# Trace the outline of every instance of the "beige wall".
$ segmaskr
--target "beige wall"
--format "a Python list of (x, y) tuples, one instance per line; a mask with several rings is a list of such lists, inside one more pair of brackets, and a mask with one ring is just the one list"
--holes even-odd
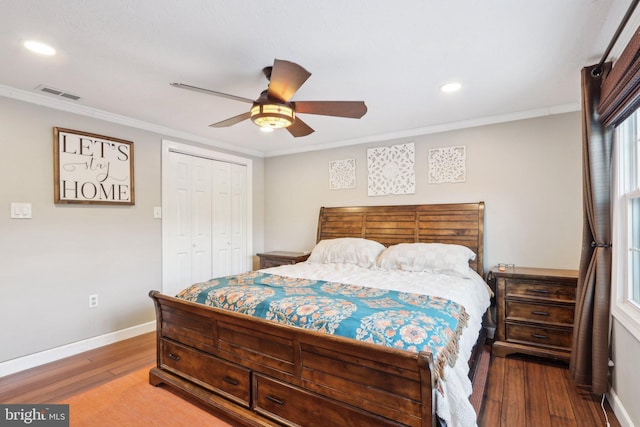
[[(0, 238), (0, 362), (65, 345), (153, 321), (155, 317), (152, 303), (147, 295), (151, 289), (161, 289), (162, 258), (161, 243), (161, 220), (153, 218), (153, 207), (161, 205), (161, 144), (163, 135), (1, 97), (0, 99)], [(53, 139), (52, 130), (55, 126), (73, 129), (133, 141), (135, 158), (135, 206), (80, 205), (57, 205), (53, 203)], [(254, 251), (263, 247), (263, 159), (253, 159)], [(32, 203), (33, 219), (10, 219), (10, 202)], [(91, 309), (87, 306), (89, 294), (99, 294), (99, 307)], [(185, 141), (169, 136), (172, 140)]]
[[(0, 97), (0, 213), (0, 313), (0, 362), (76, 342), (153, 321), (154, 315), (148, 292), (161, 286), (161, 221), (153, 218), (153, 206), (161, 206), (161, 138), (191, 143), (181, 139)], [(310, 250), (314, 244), (319, 206), (434, 203), (486, 201), (485, 244), (485, 268), (500, 262), (542, 267), (577, 268), (580, 251), (582, 223), (581, 198), (581, 136), (579, 112), (294, 155), (253, 160), (253, 250)], [(54, 205), (53, 199), (52, 129), (54, 125), (134, 141), (136, 203), (133, 207)], [(416, 149), (416, 194), (403, 196), (367, 197), (366, 149), (414, 141)], [(612, 351), (614, 363), (612, 379), (619, 405), (627, 410), (632, 423), (639, 426), (637, 408), (632, 407), (640, 381), (634, 365), (640, 354), (640, 345), (618, 322), (614, 322)], [(427, 149), (457, 145), (467, 146), (467, 179), (464, 184), (427, 184)], [(357, 188), (349, 190), (328, 190), (328, 161), (355, 158), (357, 166)], [(33, 220), (10, 220), (10, 202), (27, 202), (33, 204)], [(88, 309), (88, 294), (99, 293), (100, 306)]]
[[(576, 112), (474, 128), (315, 152), (267, 158), (265, 168), (265, 250), (311, 250), (315, 241), (318, 210), (322, 206), (374, 205), (486, 201), (485, 233), (485, 269), (501, 262), (526, 266), (577, 269), (581, 250), (582, 231), (581, 128), (580, 113)], [(416, 150), (416, 191), (415, 195), (367, 197), (367, 148), (386, 146), (414, 141)], [(640, 354), (640, 343), (618, 322), (613, 320), (612, 358), (615, 364), (612, 373), (613, 400), (624, 426), (640, 425), (640, 415), (636, 403), (640, 376), (636, 367)], [(465, 145), (467, 152), (467, 178), (465, 184), (427, 184), (427, 162), (428, 148)], [(356, 158), (357, 188), (348, 190), (329, 190), (328, 162), (349, 158)]]
[[(464, 202), (484, 201), (486, 205), (485, 238), (485, 268), (501, 262), (524, 266), (558, 268), (577, 268), (580, 254), (582, 225), (581, 168), (581, 139), (580, 116), (577, 112), (428, 135), (265, 159), (265, 250), (310, 250), (315, 242), (318, 211), (321, 206), (374, 205)], [(367, 192), (367, 148), (415, 142), (416, 194), (410, 195), (368, 197)], [(428, 148), (466, 145), (467, 169), (466, 182), (453, 184), (429, 184), (427, 180)], [(329, 190), (328, 163), (332, 160), (356, 158), (357, 188), (345, 190)]]
[(623, 426), (640, 426), (640, 407), (637, 403), (640, 390), (640, 371), (636, 368), (640, 359), (640, 342), (619, 322), (612, 318), (611, 350), (614, 366), (611, 370), (611, 376), (610, 380), (615, 399), (609, 399), (613, 406), (618, 405), (624, 416), (620, 415), (618, 409), (616, 412)]

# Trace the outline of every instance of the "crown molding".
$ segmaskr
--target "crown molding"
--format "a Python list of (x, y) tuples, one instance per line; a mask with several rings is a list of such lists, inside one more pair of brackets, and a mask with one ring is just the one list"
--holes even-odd
[(262, 152), (243, 148), (174, 129), (89, 107), (69, 101), (61, 100), (48, 96), (0, 84), (0, 96), (6, 97), (58, 110), (94, 118), (160, 134), (164, 137), (171, 137), (199, 143), (237, 153), (263, 158), (330, 149), (375, 142), (387, 141), (488, 125), (577, 111), (581, 108), (578, 103), (561, 105), (469, 120), (442, 124), (368, 136), (366, 137), (316, 145), (268, 152)]
[(74, 102), (62, 100), (49, 96), (19, 89), (9, 86), (0, 84), (0, 95), (9, 98), (53, 109), (89, 117), (160, 134), (163, 137), (171, 137), (204, 144), (210, 146), (234, 152), (257, 157), (264, 157), (264, 153), (254, 150), (244, 149), (239, 147), (167, 127), (135, 119), (125, 116), (85, 106)]
[(463, 129), (501, 123), (559, 114), (571, 112), (580, 111), (581, 107), (579, 103), (573, 104), (566, 104), (524, 111), (469, 120), (411, 129), (388, 133), (374, 135), (366, 137), (323, 144), (306, 147), (300, 147), (293, 149), (273, 151), (264, 154), (264, 157), (272, 157), (326, 149), (339, 148), (347, 146), (376, 142), (386, 141)]

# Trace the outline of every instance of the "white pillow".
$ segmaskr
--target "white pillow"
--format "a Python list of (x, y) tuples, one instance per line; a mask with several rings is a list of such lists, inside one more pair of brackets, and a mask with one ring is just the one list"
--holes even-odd
[(465, 277), (470, 277), (470, 271), (469, 260), (475, 259), (475, 253), (465, 246), (452, 244), (430, 243), (401, 243), (386, 248), (379, 256), (377, 260), (377, 264), (381, 269), (390, 270), (423, 271), (434, 273), (455, 274)]
[(381, 253), (385, 246), (378, 242), (371, 240), (360, 238), (337, 238), (333, 239), (322, 240), (316, 244), (307, 261), (313, 263), (340, 263), (355, 264), (359, 266), (367, 268), (375, 265), (377, 257)]

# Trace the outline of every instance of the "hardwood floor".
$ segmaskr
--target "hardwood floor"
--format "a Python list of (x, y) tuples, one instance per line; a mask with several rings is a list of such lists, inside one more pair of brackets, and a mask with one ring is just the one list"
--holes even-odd
[[(549, 426), (604, 427), (605, 423), (598, 398), (577, 387), (572, 383), (565, 365), (538, 359), (515, 356), (506, 358), (492, 358), (478, 423), (479, 427), (540, 427)], [(153, 332), (15, 374), (0, 378), (0, 403), (54, 403), (155, 363), (155, 332)], [(620, 427), (620, 423), (605, 402), (611, 427)]]
[[(506, 358), (492, 357), (481, 410), (478, 419), (478, 427), (537, 427), (541, 426), (594, 427), (606, 426), (605, 418), (600, 405), (600, 397), (593, 395), (586, 390), (575, 385), (571, 379), (567, 364), (522, 356), (511, 356)], [(620, 427), (620, 423), (605, 400), (605, 406), (611, 427)]]
[(104, 383), (155, 363), (156, 355), (155, 332), (152, 332), (37, 367), (0, 378), (0, 402), (5, 404), (14, 403), (24, 403), (35, 404), (60, 402), (66, 398), (90, 389)]

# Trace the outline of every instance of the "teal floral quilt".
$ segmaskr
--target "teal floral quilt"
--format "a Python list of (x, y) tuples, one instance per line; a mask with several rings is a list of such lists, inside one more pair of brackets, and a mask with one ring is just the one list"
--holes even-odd
[(178, 298), (258, 317), (267, 320), (318, 331), (413, 352), (426, 351), (432, 353), (436, 368), (434, 373), (439, 380), (443, 378), (445, 364), (453, 366), (457, 358), (459, 338), (469, 318), (463, 306), (444, 298), (316, 280), (293, 278), (254, 271), (238, 275), (223, 277), (192, 285), (178, 294)]

